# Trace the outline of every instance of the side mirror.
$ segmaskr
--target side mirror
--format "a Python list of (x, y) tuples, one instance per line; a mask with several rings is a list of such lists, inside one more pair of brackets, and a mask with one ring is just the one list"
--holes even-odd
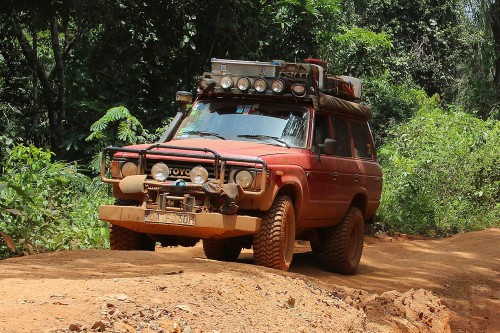
[(336, 140), (328, 138), (325, 140), (323, 144), (319, 144), (317, 145), (318, 149), (317, 153), (318, 157), (318, 162), (321, 162), (321, 153), (324, 152), (329, 155), (335, 155), (337, 150), (337, 144)]
[(331, 155), (335, 155), (337, 151), (337, 142), (336, 140), (327, 138), (324, 142), (323, 148), (326, 154)]
[(185, 91), (179, 91), (177, 92), (176, 93), (176, 103), (177, 101), (180, 105), (180, 109), (182, 110), (183, 113), (186, 109), (186, 105), (192, 103), (193, 98), (193, 94), (189, 92)]

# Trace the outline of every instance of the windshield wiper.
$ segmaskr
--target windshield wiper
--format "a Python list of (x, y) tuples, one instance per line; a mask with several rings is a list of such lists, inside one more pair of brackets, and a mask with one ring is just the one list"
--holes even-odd
[(258, 139), (272, 139), (282, 144), (288, 148), (290, 148), (289, 144), (285, 141), (277, 137), (265, 135), (258, 135), (245, 134), (241, 135), (237, 135), (237, 137), (251, 138)]
[(204, 136), (213, 136), (223, 140), (226, 140), (225, 137), (224, 137), (217, 133), (204, 131), (186, 131), (181, 134), (184, 134), (191, 135), (191, 134), (195, 135)]

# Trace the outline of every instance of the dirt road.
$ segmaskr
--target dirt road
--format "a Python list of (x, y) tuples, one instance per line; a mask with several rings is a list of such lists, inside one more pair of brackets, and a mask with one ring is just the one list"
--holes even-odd
[(440, 240), (413, 240), (406, 238), (367, 239), (359, 272), (353, 276), (334, 275), (317, 268), (307, 245), (298, 245), (290, 273), (283, 273), (251, 265), (252, 256), (249, 251), (242, 253), (238, 263), (223, 263), (206, 260), (200, 247), (159, 249), (155, 252), (83, 251), (58, 252), (0, 261), (0, 332), (57, 332), (80, 331), (138, 332), (312, 332), (447, 332), (450, 326), (453, 332), (500, 332), (500, 229), (496, 228)]

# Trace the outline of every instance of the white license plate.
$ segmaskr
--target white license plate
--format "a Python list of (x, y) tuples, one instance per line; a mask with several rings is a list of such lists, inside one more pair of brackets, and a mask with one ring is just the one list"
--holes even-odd
[(166, 224), (193, 226), (195, 225), (195, 215), (188, 213), (171, 213), (150, 211), (146, 211), (145, 218), (145, 222), (153, 223)]

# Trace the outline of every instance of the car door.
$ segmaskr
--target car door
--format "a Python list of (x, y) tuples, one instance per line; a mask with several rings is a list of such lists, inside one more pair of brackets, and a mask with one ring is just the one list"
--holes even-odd
[(335, 206), (335, 211), (333, 215), (336, 222), (340, 221), (346, 213), (354, 196), (360, 180), (360, 172), (359, 165), (353, 155), (353, 145), (349, 123), (346, 118), (339, 115), (332, 115), (333, 137), (337, 142), (337, 150), (334, 158), (333, 168), (332, 172), (336, 190), (332, 197), (332, 200)]
[(381, 169), (376, 159), (374, 145), (367, 122), (355, 121), (351, 121), (351, 131), (353, 140), (354, 152), (360, 171), (359, 186), (367, 190), (367, 218), (371, 217), (375, 212), (378, 206), (382, 188), (382, 174)]
[(327, 113), (316, 112), (314, 118), (310, 156), (309, 157), (309, 165), (306, 171), (309, 195), (309, 203), (306, 215), (308, 220), (322, 220), (325, 222), (316, 221), (315, 225), (327, 225), (335, 212), (335, 208), (332, 204), (335, 197), (335, 193), (338, 191), (333, 173), (335, 161), (334, 156), (328, 155), (324, 151), (320, 151), (318, 145), (324, 143), (325, 138), (332, 138), (332, 132), (330, 118)]

